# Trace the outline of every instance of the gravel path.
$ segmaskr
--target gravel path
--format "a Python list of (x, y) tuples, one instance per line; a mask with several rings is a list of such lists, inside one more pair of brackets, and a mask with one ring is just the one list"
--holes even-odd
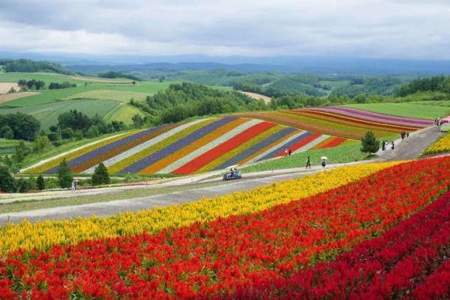
[(413, 133), (407, 138), (402, 141), (401, 138), (395, 141), (395, 147), (392, 151), (390, 144), (386, 147), (388, 150), (378, 152), (380, 159), (389, 161), (398, 160), (405, 160), (414, 159), (420, 157), (425, 149), (443, 135), (442, 134), (437, 126), (433, 126), (417, 131)]

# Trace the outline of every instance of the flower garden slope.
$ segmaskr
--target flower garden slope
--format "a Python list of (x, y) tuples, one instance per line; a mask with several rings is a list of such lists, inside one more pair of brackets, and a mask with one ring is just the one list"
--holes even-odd
[[(20, 286), (39, 295), (63, 298), (76, 291), (83, 297), (109, 298), (114, 297), (146, 298), (175, 297), (181, 298), (202, 297), (220, 297), (263, 280), (276, 281), (289, 276), (294, 272), (316, 262), (334, 259), (341, 253), (352, 249), (362, 242), (384, 233), (427, 205), (447, 191), (450, 180), (450, 158), (438, 158), (400, 164), (357, 181), (299, 201), (293, 201), (254, 213), (244, 214), (179, 228), (169, 228), (153, 235), (148, 234), (85, 242), (71, 246), (55, 247), (43, 252), (12, 253), (3, 263), (2, 268), (5, 277), (12, 272), (10, 287)], [(443, 230), (429, 231), (433, 235), (423, 242), (424, 247), (445, 245), (448, 237), (448, 225)], [(428, 250), (415, 252), (413, 264), (430, 261), (434, 255)], [(402, 264), (392, 270), (394, 275), (400, 272), (413, 274), (417, 268), (407, 268), (408, 264)], [(43, 281), (47, 284), (45, 289), (40, 288)]]
[(351, 251), (340, 256), (335, 261), (322, 263), (305, 270), (301, 271), (289, 278), (283, 278), (276, 282), (259, 282), (253, 287), (247, 287), (233, 296), (239, 298), (271, 298), (277, 295), (285, 295), (285, 299), (368, 298), (380, 298), (389, 299), (406, 296), (410, 291), (416, 299), (429, 299), (448, 298), (450, 294), (450, 283), (448, 254), (450, 242), (450, 193), (448, 192), (422, 211), (409, 218), (385, 233), (380, 237), (364, 242)]
[(30, 250), (35, 248), (41, 250), (59, 244), (74, 244), (87, 240), (138, 234), (145, 232), (154, 233), (169, 227), (177, 227), (189, 225), (196, 222), (205, 222), (233, 215), (246, 214), (263, 210), (297, 199), (301, 199), (327, 191), (360, 179), (379, 171), (395, 165), (395, 163), (375, 163), (341, 168), (324, 172), (294, 180), (274, 184), (247, 192), (240, 192), (216, 198), (203, 200), (187, 204), (143, 211), (138, 213), (128, 213), (106, 218), (90, 218), (61, 221), (48, 221), (37, 223), (24, 222), (20, 224), (11, 224), (0, 227), (0, 255), (4, 255), (12, 251), (20, 249)]
[(450, 152), (450, 133), (447, 133), (447, 134), (434, 143), (426, 149), (424, 153), (425, 155), (432, 154), (436, 154)]

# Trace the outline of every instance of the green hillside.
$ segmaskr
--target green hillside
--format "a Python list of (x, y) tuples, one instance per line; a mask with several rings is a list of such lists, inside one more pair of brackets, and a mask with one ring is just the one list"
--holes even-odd
[(128, 104), (131, 99), (138, 101), (144, 101), (147, 97), (167, 88), (172, 82), (147, 81), (139, 82), (134, 82), (128, 79), (111, 79), (92, 77), (86, 77), (67, 75), (52, 73), (23, 73), (11, 72), (9, 73), (0, 73), (0, 82), (16, 82), (20, 80), (40, 80), (44, 81), (47, 87), (52, 82), (69, 82), (77, 85), (75, 87), (60, 89), (46, 89), (35, 91), (39, 94), (18, 98), (10, 101), (4, 102), (0, 105), (0, 114), (19, 112), (27, 113), (37, 118), (41, 123), (41, 128), (45, 130), (56, 123), (57, 116), (62, 113), (72, 109), (76, 109), (90, 116), (97, 114), (102, 117), (106, 121), (121, 121), (130, 125), (132, 116), (136, 114), (143, 114), (137, 108)]

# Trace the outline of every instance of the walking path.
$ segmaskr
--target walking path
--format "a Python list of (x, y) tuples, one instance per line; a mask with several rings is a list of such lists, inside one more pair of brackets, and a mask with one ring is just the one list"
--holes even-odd
[(377, 153), (380, 159), (388, 161), (401, 160), (407, 160), (414, 159), (420, 157), (424, 150), (430, 145), (438, 139), (443, 134), (437, 126), (433, 126), (411, 133), (409, 137), (402, 140), (401, 138), (394, 141), (395, 146), (393, 151), (390, 146), (392, 145), (388, 144), (385, 151), (381, 150)]

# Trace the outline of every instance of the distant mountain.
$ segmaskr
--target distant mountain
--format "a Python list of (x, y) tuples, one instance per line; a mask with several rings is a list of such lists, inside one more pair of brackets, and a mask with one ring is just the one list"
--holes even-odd
[(149, 72), (153, 71), (174, 72), (197, 70), (215, 70), (219, 69), (231, 71), (244, 72), (273, 72), (298, 73), (324, 75), (427, 75), (450, 74), (450, 61), (428, 61), (406, 60), (369, 59), (351, 58), (268, 58), (265, 60), (260, 58), (257, 62), (237, 63), (207, 62), (178, 62), (174, 63), (162, 62), (135, 64), (88, 64), (68, 65), (67, 67), (72, 71), (92, 74), (109, 71), (132, 72)]
[(59, 63), (76, 72), (97, 73), (110, 71), (131, 72), (135, 71), (144, 72), (151, 70), (168, 71), (202, 70), (221, 69), (243, 72), (255, 72), (262, 71), (296, 73), (304, 73), (322, 75), (425, 75), (450, 74), (450, 61), (434, 60), (416, 60), (346, 57), (307, 57), (285, 56), (263, 57), (219, 56), (190, 55), (172, 56), (147, 56), (125, 55), (94, 55), (46, 53), (17, 53), (0, 51), (0, 57), (16, 59), (23, 58), (38, 60), (45, 60)]

